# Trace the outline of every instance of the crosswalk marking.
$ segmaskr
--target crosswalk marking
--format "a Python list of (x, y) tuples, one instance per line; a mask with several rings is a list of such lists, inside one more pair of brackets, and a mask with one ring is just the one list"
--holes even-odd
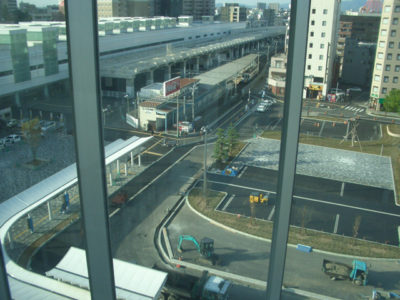
[(352, 106), (348, 106), (350, 105), (347, 106), (343, 109), (347, 110), (360, 113), (364, 111), (365, 109)]

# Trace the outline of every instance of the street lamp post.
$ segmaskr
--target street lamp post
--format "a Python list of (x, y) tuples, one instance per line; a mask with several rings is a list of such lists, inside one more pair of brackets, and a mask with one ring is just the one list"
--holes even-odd
[(207, 181), (207, 126), (205, 126), (204, 129), (204, 166), (203, 183), (203, 197), (206, 197)]

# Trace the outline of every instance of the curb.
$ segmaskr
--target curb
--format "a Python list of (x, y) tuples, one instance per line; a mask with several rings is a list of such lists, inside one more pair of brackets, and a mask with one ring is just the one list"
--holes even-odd
[[(195, 213), (202, 218), (213, 224), (222, 228), (228, 231), (248, 237), (262, 241), (271, 243), (271, 239), (264, 238), (260, 237), (247, 233), (238, 230), (227, 226), (223, 224), (209, 218), (209, 217), (205, 216), (193, 208), (190, 204), (187, 197), (185, 201), (189, 208)], [(312, 252), (329, 255), (352, 259), (369, 260), (379, 261), (396, 262), (400, 263), (400, 259), (394, 258), (382, 258), (364, 257), (345, 254), (335, 253), (327, 251), (317, 249), (313, 248)], [(289, 244), (288, 242), (287, 246), (295, 249), (298, 245)]]

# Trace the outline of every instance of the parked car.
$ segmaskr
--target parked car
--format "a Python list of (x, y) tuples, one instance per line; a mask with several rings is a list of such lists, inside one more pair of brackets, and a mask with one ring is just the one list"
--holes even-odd
[(263, 104), (260, 104), (258, 105), (256, 110), (259, 112), (266, 112), (267, 110), (267, 105)]
[(18, 121), (15, 119), (10, 119), (7, 123), (7, 127), (11, 128), (16, 126), (18, 125)]
[(7, 135), (7, 139), (11, 140), (12, 142), (13, 143), (21, 141), (21, 136), (14, 134), (12, 134), (8, 136)]

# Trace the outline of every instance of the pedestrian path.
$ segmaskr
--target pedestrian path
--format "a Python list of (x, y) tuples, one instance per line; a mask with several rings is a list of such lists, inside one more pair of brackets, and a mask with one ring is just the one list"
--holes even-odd
[(348, 105), (343, 109), (359, 113), (364, 112), (365, 110), (364, 108), (356, 107), (354, 106)]

